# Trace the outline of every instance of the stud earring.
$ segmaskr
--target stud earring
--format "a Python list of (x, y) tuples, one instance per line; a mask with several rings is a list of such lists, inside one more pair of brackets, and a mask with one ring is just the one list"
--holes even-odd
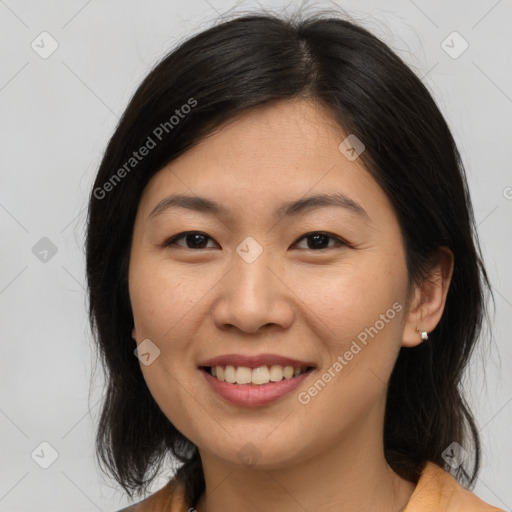
[(428, 335), (429, 334), (425, 331), (420, 330), (420, 328), (416, 328), (421, 337), (421, 339), (425, 341), (429, 339)]

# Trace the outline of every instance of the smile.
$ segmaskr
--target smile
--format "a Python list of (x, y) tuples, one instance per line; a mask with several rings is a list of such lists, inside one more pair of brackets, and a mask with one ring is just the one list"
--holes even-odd
[(209, 389), (213, 394), (231, 405), (250, 407), (261, 406), (275, 402), (280, 398), (290, 394), (295, 389), (318, 368), (312, 360), (301, 360), (282, 355), (272, 354), (264, 354), (252, 355), (239, 353), (221, 355), (201, 362), (198, 367), (206, 381)]
[(215, 365), (204, 369), (213, 377), (222, 382), (240, 385), (254, 385), (261, 386), (266, 385), (272, 382), (279, 382), (286, 379), (291, 379), (300, 375), (308, 371), (312, 367), (304, 366), (300, 366), (264, 365), (254, 368), (244, 366), (222, 365)]

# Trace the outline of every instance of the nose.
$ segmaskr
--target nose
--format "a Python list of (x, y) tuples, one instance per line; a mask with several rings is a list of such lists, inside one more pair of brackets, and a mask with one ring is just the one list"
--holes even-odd
[(232, 269), (218, 285), (217, 290), (218, 296), (214, 302), (212, 314), (214, 322), (219, 329), (237, 329), (245, 333), (255, 333), (265, 327), (276, 326), (282, 329), (287, 329), (292, 325), (294, 318), (293, 293), (283, 280), (282, 272), (274, 270), (270, 267), (270, 259), (266, 257), (264, 252), (256, 260), (248, 263), (235, 253)]

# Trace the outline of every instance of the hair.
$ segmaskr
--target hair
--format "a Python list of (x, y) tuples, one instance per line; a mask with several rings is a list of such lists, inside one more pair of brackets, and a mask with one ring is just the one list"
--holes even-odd
[[(359, 158), (389, 198), (399, 222), (404, 242), (409, 283), (422, 283), (443, 245), (453, 251), (455, 264), (442, 318), (427, 340), (414, 348), (401, 348), (389, 382), (384, 428), (385, 457), (396, 474), (415, 483), (428, 460), (450, 471), (461, 483), (471, 488), (479, 470), (480, 442), (474, 419), (462, 391), (462, 376), (481, 331), (486, 309), (486, 292), (491, 290), (482, 259), (464, 168), (450, 129), (431, 95), (418, 77), (384, 42), (356, 23), (335, 15), (283, 16), (259, 12), (219, 23), (182, 42), (155, 66), (135, 92), (106, 148), (89, 200), (86, 248), (86, 265), (89, 300), (89, 318), (106, 376), (106, 387), (96, 438), (96, 456), (129, 496), (145, 492), (169, 454), (180, 462), (175, 478), (185, 482), (189, 499), (197, 498), (205, 486), (198, 448), (174, 427), (156, 403), (145, 384), (131, 334), (133, 318), (128, 289), (129, 257), (134, 223), (139, 201), (146, 184), (159, 170), (227, 122), (254, 109), (284, 100), (305, 99), (326, 107), (345, 133), (356, 135), (367, 147)], [(443, 451), (454, 441), (472, 451), (471, 468), (465, 463), (453, 471), (443, 458)], [(134, 160), (134, 152), (151, 140), (156, 143), (144, 158)], [(182, 111), (177, 122), (170, 117)]]

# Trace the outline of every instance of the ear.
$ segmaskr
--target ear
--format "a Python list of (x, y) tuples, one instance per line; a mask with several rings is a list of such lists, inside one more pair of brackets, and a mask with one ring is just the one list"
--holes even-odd
[(418, 345), (423, 341), (420, 333), (417, 329), (430, 333), (437, 325), (442, 317), (453, 272), (454, 262), (454, 257), (452, 251), (446, 247), (439, 247), (439, 251), (437, 263), (431, 270), (422, 283), (414, 286), (407, 314), (403, 333), (402, 346), (407, 347), (413, 347)]

